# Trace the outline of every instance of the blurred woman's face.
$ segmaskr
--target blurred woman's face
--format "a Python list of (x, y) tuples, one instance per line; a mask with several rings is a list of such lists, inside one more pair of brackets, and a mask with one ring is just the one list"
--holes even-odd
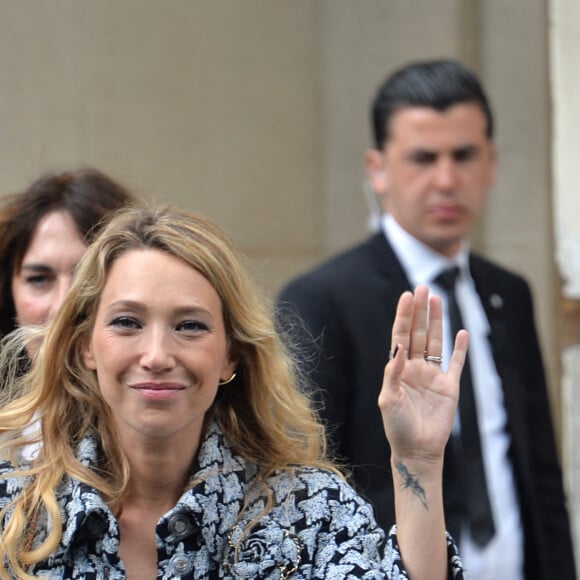
[(46, 325), (54, 316), (70, 287), (75, 268), (88, 247), (79, 233), (71, 215), (65, 209), (48, 213), (40, 220), (35, 229), (29, 246), (24, 256), (19, 270), (12, 273), (11, 288), (18, 325)]

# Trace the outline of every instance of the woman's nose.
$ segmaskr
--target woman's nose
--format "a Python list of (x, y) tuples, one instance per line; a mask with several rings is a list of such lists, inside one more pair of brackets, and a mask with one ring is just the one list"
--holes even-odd
[(173, 368), (175, 362), (171, 347), (170, 337), (160, 329), (149, 328), (143, 334), (143, 349), (141, 357), (141, 363), (142, 367), (155, 373), (162, 372)]

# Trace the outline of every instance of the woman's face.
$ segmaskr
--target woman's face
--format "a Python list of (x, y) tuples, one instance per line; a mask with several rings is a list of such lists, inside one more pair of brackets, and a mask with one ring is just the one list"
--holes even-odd
[(11, 287), (18, 325), (45, 325), (52, 319), (70, 287), (74, 270), (85, 252), (87, 247), (70, 214), (64, 210), (50, 212), (42, 217), (34, 230), (30, 244), (23, 258), (19, 271), (12, 272)]
[(89, 344), (84, 353), (84, 361), (88, 368), (96, 371), (98, 383), (103, 397), (111, 409), (122, 441), (126, 444), (137, 439), (169, 439), (185, 452), (199, 443), (204, 416), (214, 401), (220, 380), (229, 379), (236, 365), (230, 360), (220, 297), (206, 278), (182, 260), (155, 249), (130, 250), (118, 258), (111, 267), (99, 303)]

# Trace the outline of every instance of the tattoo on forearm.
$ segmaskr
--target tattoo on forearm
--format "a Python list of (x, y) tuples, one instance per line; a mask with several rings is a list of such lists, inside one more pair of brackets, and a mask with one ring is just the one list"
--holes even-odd
[(400, 462), (396, 462), (396, 469), (403, 479), (403, 486), (405, 489), (409, 488), (419, 499), (424, 508), (428, 510), (428, 504), (427, 504), (425, 491), (419, 483), (419, 478), (410, 473), (406, 466)]

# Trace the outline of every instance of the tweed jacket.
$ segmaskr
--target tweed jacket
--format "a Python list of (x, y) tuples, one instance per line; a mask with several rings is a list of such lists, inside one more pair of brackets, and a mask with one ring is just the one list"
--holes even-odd
[[(347, 483), (334, 473), (308, 467), (297, 469), (294, 476), (281, 472), (268, 482), (273, 493), (274, 507), (246, 534), (246, 525), (259, 515), (265, 504), (264, 494), (256, 483), (256, 468), (232, 450), (219, 427), (213, 422), (204, 437), (193, 472), (202, 481), (183, 494), (175, 506), (160, 519), (156, 528), (156, 542), (158, 554), (158, 579), (244, 578), (261, 579), (280, 579), (407, 578), (398, 552), (395, 526), (387, 538), (375, 521), (371, 507)], [(124, 565), (118, 556), (120, 526), (96, 490), (67, 476), (58, 489), (57, 496), (63, 522), (63, 533), (59, 546), (47, 560), (32, 566), (29, 571), (32, 575), (68, 579), (125, 579)], [(20, 491), (25, 482), (4, 477), (12, 469), (6, 462), (0, 465), (0, 506), (4, 508)], [(87, 436), (78, 447), (78, 456), (85, 465), (94, 465), (98, 456), (96, 438)], [(448, 536), (449, 578), (463, 579), (462, 566), (453, 541)], [(35, 545), (46, 535), (46, 522), (38, 518)]]

